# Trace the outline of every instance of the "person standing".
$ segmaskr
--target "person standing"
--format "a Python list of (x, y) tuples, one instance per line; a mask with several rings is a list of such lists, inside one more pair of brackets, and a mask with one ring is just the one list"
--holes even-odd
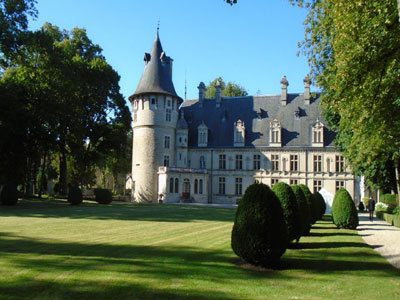
[(369, 198), (368, 202), (369, 218), (370, 221), (373, 221), (373, 213), (375, 209), (375, 201), (371, 198)]

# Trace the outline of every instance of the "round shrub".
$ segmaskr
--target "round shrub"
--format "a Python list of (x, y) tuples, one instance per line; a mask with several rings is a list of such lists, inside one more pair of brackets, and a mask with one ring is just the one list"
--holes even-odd
[(95, 197), (95, 201), (99, 203), (100, 204), (110, 204), (112, 201), (112, 195), (110, 191), (106, 189), (105, 189), (98, 188), (94, 190)]
[(326, 205), (325, 201), (323, 197), (319, 192), (315, 192), (313, 195), (315, 200), (316, 200), (318, 206), (318, 210), (319, 218), (318, 218), (320, 221), (325, 213), (326, 209)]
[(332, 206), (332, 212), (333, 222), (338, 228), (355, 229), (358, 225), (359, 219), (358, 221), (358, 216), (355, 205), (349, 193), (344, 189), (340, 189), (335, 194)]
[(69, 201), (71, 205), (77, 205), (81, 204), (83, 200), (82, 193), (81, 189), (77, 186), (73, 186), (69, 189), (68, 196), (68, 203)]
[(16, 184), (9, 184), (11, 183), (4, 185), (0, 196), (1, 203), (4, 205), (16, 205), (18, 201), (17, 186)]
[(358, 207), (360, 212), (361, 210), (363, 212), (365, 208), (363, 203), (361, 200)]
[(296, 199), (296, 197), (293, 192), (289, 185), (283, 182), (278, 182), (272, 187), (272, 191), (273, 191), (280, 201), (283, 211), (284, 219), (287, 226), (288, 232), (289, 241), (299, 240), (301, 235), (301, 227), (300, 214)]
[(311, 192), (307, 186), (303, 184), (299, 184), (299, 185), (303, 192), (310, 210), (310, 220), (309, 220), (311, 225), (316, 223), (315, 222), (318, 220), (318, 212), (317, 214), (318, 209), (319, 208), (315, 207), (315, 201), (313, 200), (313, 196)]
[(299, 185), (293, 185), (291, 187), (293, 191), (296, 198), (300, 214), (301, 229), (301, 235), (304, 236), (308, 235), (310, 231), (311, 227), (310, 218), (311, 218), (310, 213), (310, 209), (308, 205), (307, 201), (301, 188)]
[(281, 257), (286, 250), (288, 243), (288, 235), (281, 205), (279, 200), (269, 187), (264, 184), (255, 183), (249, 186), (246, 190), (239, 204), (236, 212), (234, 224), (231, 237), (231, 245), (233, 250), (237, 255), (250, 264), (268, 267), (273, 267), (278, 265)]

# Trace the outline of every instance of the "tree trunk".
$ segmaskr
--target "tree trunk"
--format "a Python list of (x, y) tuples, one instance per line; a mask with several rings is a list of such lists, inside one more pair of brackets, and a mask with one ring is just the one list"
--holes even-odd
[(39, 185), (38, 197), (41, 198), (43, 190), (44, 185), (44, 181), (46, 180), (45, 172), (46, 160), (47, 155), (47, 151), (45, 150), (44, 152), (42, 165), (41, 168), (41, 176), (40, 180)]
[(65, 143), (62, 143), (60, 150), (60, 157), (59, 161), (60, 171), (60, 178), (59, 182), (60, 188), (60, 194), (63, 195), (67, 195), (67, 165), (66, 154)]

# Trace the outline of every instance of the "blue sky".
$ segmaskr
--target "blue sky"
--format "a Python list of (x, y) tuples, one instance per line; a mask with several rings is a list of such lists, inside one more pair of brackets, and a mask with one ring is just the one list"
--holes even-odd
[(187, 99), (197, 98), (198, 94), (197, 86), (201, 80), (206, 84), (221, 75), (225, 81), (232, 81), (245, 87), (250, 95), (257, 94), (280, 94), (280, 80), (285, 74), (289, 82), (289, 92), (303, 92), (303, 79), (309, 70), (305, 56), (296, 56), (298, 50), (297, 43), (303, 39), (306, 10), (291, 6), (286, 0), (240, 0), (237, 5), (231, 6), (220, 0), (55, 0), (38, 0), (39, 17), (30, 23), (30, 29), (34, 30), (39, 28), (47, 21), (63, 29), (70, 30), (75, 27), (85, 28), (90, 39), (102, 47), (104, 56), (121, 77), (120, 85), (122, 93), (126, 99), (135, 91), (144, 67), (143, 57), (145, 52), (150, 52), (156, 33), (157, 23), (160, 18), (160, 37), (165, 53), (174, 59), (173, 80), (177, 93), (184, 99), (185, 76), (187, 84)]

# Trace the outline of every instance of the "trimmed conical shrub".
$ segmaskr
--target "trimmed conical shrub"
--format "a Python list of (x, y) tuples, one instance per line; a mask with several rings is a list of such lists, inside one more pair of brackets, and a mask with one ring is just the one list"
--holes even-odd
[(317, 221), (318, 217), (317, 211), (319, 210), (315, 207), (315, 203), (313, 200), (313, 196), (311, 192), (307, 186), (303, 184), (299, 184), (299, 185), (303, 192), (307, 202), (309, 209), (310, 213), (310, 217), (309, 221), (311, 225), (316, 223), (315, 222)]
[(283, 182), (277, 182), (272, 188), (272, 190), (276, 195), (280, 201), (283, 211), (285, 222), (287, 226), (288, 232), (288, 236), (290, 241), (299, 240), (301, 235), (301, 228), (300, 213), (296, 199), (296, 197), (289, 185)]
[(95, 201), (99, 203), (100, 204), (110, 204), (112, 201), (112, 195), (110, 191), (106, 189), (105, 189), (98, 188), (94, 190), (95, 197)]
[(326, 209), (326, 205), (325, 201), (323, 197), (319, 192), (315, 192), (313, 195), (317, 202), (319, 210), (319, 219), (323, 219), (322, 218), (325, 213)]
[(308, 235), (310, 231), (311, 227), (310, 220), (310, 209), (308, 205), (307, 201), (301, 188), (299, 185), (293, 185), (291, 187), (296, 197), (296, 199), (298, 206), (300, 214), (301, 230), (301, 235), (304, 236)]
[(287, 228), (284, 219), (282, 208), (279, 200), (269, 187), (263, 184), (256, 183), (249, 186), (246, 190), (237, 208), (234, 225), (232, 230), (231, 245), (233, 250), (237, 255), (250, 264), (271, 267), (279, 265), (280, 258), (286, 250), (288, 242)]
[(336, 192), (332, 205), (332, 212), (333, 222), (338, 228), (355, 229), (358, 225), (359, 221), (357, 211), (354, 203), (350, 195), (346, 189), (341, 189)]
[(17, 186), (16, 184), (12, 184), (8, 183), (10, 184), (5, 184), (1, 192), (0, 199), (2, 204), (5, 205), (16, 205), (18, 201)]
[(82, 203), (83, 199), (82, 192), (78, 186), (73, 186), (69, 189), (68, 196), (68, 203), (69, 201), (71, 205), (78, 205)]

